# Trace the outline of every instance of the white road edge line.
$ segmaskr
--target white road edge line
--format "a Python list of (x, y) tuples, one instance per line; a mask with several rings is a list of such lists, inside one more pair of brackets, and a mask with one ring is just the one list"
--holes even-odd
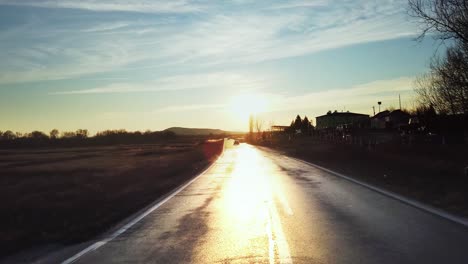
[(85, 255), (92, 251), (94, 251), (106, 244), (125, 232), (134, 225), (168, 201), (195, 181), (202, 176), (214, 166), (222, 157), (224, 153), (224, 146), (223, 148), (223, 153), (206, 169), (197, 176), (192, 179), (188, 182), (175, 190), (162, 200), (150, 208), (116, 231), (106, 238), (96, 242), (69, 258), (62, 262), (62, 264), (69, 264), (73, 263)]
[[(280, 219), (274, 201), (272, 201), (269, 205), (271, 220), (270, 224), (272, 229), (275, 236), (270, 243), (274, 242), (278, 251), (278, 258), (280, 264), (292, 264), (293, 262), (290, 254), (290, 250), (282, 228)], [(271, 262), (271, 257), (270, 260)]]
[(443, 218), (462, 225), (468, 228), (468, 219), (461, 217), (453, 215), (444, 211), (408, 198), (402, 196), (392, 192), (388, 191), (382, 189), (360, 181), (350, 177), (326, 168), (297, 158), (289, 157), (283, 154), (283, 158), (284, 157), (298, 161), (304, 163), (345, 179), (354, 183), (362, 186), (402, 202), (424, 211), (428, 212)]

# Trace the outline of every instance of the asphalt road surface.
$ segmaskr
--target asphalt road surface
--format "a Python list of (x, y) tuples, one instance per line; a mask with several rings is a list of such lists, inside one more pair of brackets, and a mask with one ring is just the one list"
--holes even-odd
[(406, 204), (298, 161), (272, 151), (242, 144), (225, 151), (224, 155), (208, 170), (191, 184), (123, 233), (111, 240), (102, 242), (97, 249), (91, 251), (76, 259), (76, 263), (393, 263), (468, 263), (468, 228)]

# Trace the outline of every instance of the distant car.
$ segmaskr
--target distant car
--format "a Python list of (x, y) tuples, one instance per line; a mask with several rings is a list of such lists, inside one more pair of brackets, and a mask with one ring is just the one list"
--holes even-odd
[(233, 145), (239, 145), (240, 144), (239, 141), (235, 140)]

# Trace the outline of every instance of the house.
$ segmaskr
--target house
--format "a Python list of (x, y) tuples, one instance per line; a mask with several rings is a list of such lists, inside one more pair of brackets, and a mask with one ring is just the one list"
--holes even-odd
[(338, 126), (349, 125), (353, 125), (359, 127), (364, 127), (368, 125), (369, 119), (369, 115), (349, 112), (336, 112), (338, 111), (333, 112), (329, 111), (326, 115), (316, 117), (316, 129), (337, 128)]
[(382, 129), (387, 128), (389, 129), (394, 128), (398, 128), (403, 125), (408, 125), (411, 115), (403, 111), (398, 109), (399, 110), (388, 111), (388, 110), (381, 112), (377, 114), (373, 117), (371, 119), (371, 128)]
[(372, 117), (371, 120), (371, 128), (382, 129), (386, 128), (386, 117), (389, 115), (390, 111), (386, 110), (381, 112), (380, 112)]

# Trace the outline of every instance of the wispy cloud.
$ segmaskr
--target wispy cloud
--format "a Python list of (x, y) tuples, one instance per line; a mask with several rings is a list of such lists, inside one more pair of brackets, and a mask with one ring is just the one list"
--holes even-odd
[(181, 112), (198, 110), (215, 109), (221, 109), (227, 106), (225, 105), (227, 104), (192, 104), (190, 105), (173, 105), (161, 108), (161, 109), (156, 110), (156, 112)]
[(67, 91), (59, 91), (50, 93), (54, 95), (91, 94), (116, 93), (152, 92), (161, 91), (173, 91), (205, 88), (204, 89), (248, 90), (261, 89), (267, 87), (269, 81), (263, 78), (249, 76), (241, 74), (225, 72), (215, 72), (213, 73), (178, 75), (162, 78), (149, 82), (136, 82), (138, 83), (121, 82), (113, 83), (98, 87), (87, 89)]
[(82, 0), (78, 1), (72, 0), (24, 0), (20, 1), (14, 0), (0, 0), (0, 5), (28, 6), (46, 8), (57, 8), (80, 9), (95, 11), (122, 11), (131, 12), (154, 13), (176, 13), (197, 12), (201, 10), (201, 6), (195, 4), (190, 1), (180, 0), (173, 0), (169, 1), (161, 0), (136, 0), (132, 1), (120, 0), (105, 0), (101, 1), (89, 0)]
[(273, 9), (281, 9), (300, 8), (306, 8), (313, 7), (326, 6), (331, 1), (325, 0), (304, 0), (302, 1), (286, 1), (281, 3), (275, 4), (274, 4), (268, 8)]
[(129, 26), (129, 23), (125, 22), (122, 22), (118, 21), (120, 22), (107, 23), (99, 24), (95, 26), (93, 26), (89, 28), (84, 29), (83, 32), (97, 32), (110, 31), (123, 28)]
[[(127, 71), (161, 67), (177, 70), (181, 65), (188, 71), (201, 68), (210, 71), (227, 66), (236, 66), (297, 56), (355, 44), (403, 37), (414, 34), (414, 29), (403, 19), (406, 0), (367, 1), (363, 0), (347, 1), (308, 1), (292, 0), (273, 5), (268, 1), (205, 2), (199, 1), (119, 1), (26, 0), (22, 1), (0, 0), (0, 5), (14, 5), (50, 8), (73, 8), (96, 11), (121, 11), (167, 13), (172, 15), (158, 14), (153, 17), (143, 16), (136, 19), (125, 16), (109, 16), (99, 13), (88, 14), (85, 19), (63, 16), (62, 23), (57, 24), (45, 17), (36, 16), (26, 24), (12, 25), (8, 32), (0, 36), (0, 53), (3, 63), (0, 67), (0, 84), (78, 78), (83, 76), (116, 71)], [(123, 86), (139, 86), (131, 84), (109, 84), (105, 89), (99, 88), (95, 92), (132, 90)], [(189, 12), (203, 12), (202, 16), (185, 15)], [(19, 45), (13, 43), (29, 43)]]

